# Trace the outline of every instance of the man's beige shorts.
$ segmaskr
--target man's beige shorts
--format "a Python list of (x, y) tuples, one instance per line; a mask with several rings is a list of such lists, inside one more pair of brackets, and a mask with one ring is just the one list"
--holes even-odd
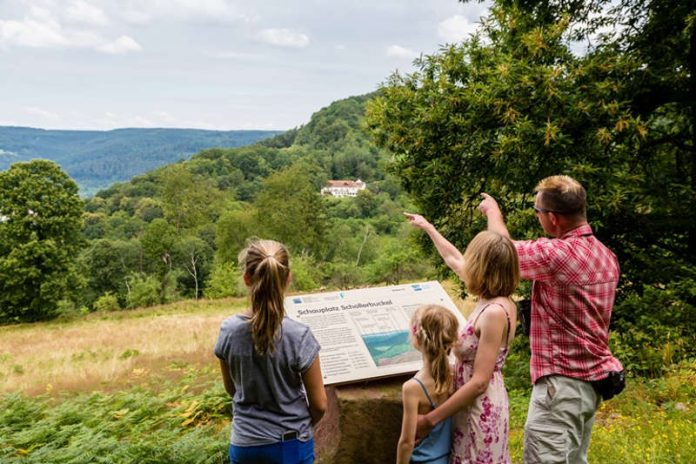
[(529, 464), (587, 464), (587, 455), (595, 413), (601, 401), (601, 396), (597, 394), (591, 384), (587, 382), (558, 375), (553, 375), (540, 378), (533, 388), (525, 427), (524, 450), (524, 463)]

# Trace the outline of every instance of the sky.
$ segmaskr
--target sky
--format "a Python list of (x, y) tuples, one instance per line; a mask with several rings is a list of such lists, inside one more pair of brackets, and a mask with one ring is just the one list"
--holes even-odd
[(0, 125), (26, 126), (50, 129), (87, 129), (106, 130), (124, 127), (166, 127), (229, 130), (251, 129), (286, 130), (307, 123), (313, 113), (337, 100), (374, 91), (396, 70), (403, 73), (413, 72), (413, 59), (421, 54), (435, 54), (442, 45), (461, 41), (474, 31), (481, 16), (487, 13), (488, 4), (474, 1), (465, 4), (452, 0), (17, 0), (0, 0)]

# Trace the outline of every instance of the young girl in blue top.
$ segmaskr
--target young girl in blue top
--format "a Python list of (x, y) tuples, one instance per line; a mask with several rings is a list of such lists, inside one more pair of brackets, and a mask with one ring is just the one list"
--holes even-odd
[(411, 337), (414, 347), (422, 353), (423, 366), (412, 379), (405, 382), (402, 387), (403, 414), (401, 434), (397, 450), (397, 464), (420, 463), (448, 464), (451, 445), (451, 419), (443, 420), (414, 447), (418, 415), (428, 413), (447, 399), (451, 391), (453, 378), (449, 362), (448, 356), (457, 339), (458, 331), (458, 321), (454, 314), (445, 308), (437, 305), (427, 305), (419, 308), (414, 314), (411, 321)]
[(290, 281), (290, 271), (287, 251), (282, 244), (269, 240), (258, 240), (251, 243), (240, 255), (240, 266), (243, 270), (243, 279), (249, 290), (251, 307), (242, 314), (235, 315), (223, 321), (214, 352), (219, 359), (225, 388), (233, 399), (233, 420), (229, 452), (231, 464), (311, 464), (314, 460), (313, 426), (323, 415), (327, 406), (327, 399), (323, 384), (319, 358), (319, 345), (308, 326), (286, 317), (283, 303), (285, 291)]

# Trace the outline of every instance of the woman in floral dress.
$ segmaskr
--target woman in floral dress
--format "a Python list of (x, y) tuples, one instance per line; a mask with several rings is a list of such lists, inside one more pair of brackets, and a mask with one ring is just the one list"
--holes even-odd
[[(508, 397), (501, 371), (509, 346), (506, 342), (499, 350), (492, 373), (484, 392), (475, 398), (471, 404), (454, 415), (454, 426), (453, 447), (450, 461), (455, 464), (472, 463), (510, 463), (508, 448), (509, 416), (509, 406)], [(506, 334), (515, 330), (504, 306), (497, 308), (492, 307), (501, 303), (478, 304), (460, 334), (459, 341), (454, 351), (457, 361), (455, 368), (455, 380), (454, 387), (457, 392), (474, 378), (476, 358), (479, 348), (480, 340), (476, 328), (478, 320), (483, 312), (496, 309), (505, 311), (506, 323)], [(483, 384), (477, 388), (482, 389)]]
[(501, 371), (516, 324), (516, 308), (510, 297), (515, 290), (519, 279), (518, 258), (512, 242), (507, 238), (493, 232), (485, 231), (478, 234), (470, 243), (463, 255), (426, 220), (421, 215), (405, 214), (410, 222), (427, 233), (445, 262), (461, 278), (470, 294), (477, 298), (477, 305), (462, 329), (454, 353), (456, 357), (454, 392), (447, 401), (426, 415), (419, 416), (417, 436), (425, 436), (434, 425), (448, 417), (454, 416), (454, 432), (450, 464), (506, 464), (511, 462), (508, 449), (509, 403)]

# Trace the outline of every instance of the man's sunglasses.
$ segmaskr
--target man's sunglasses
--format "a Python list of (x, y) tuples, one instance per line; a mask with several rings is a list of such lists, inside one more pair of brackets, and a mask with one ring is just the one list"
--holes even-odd
[(535, 205), (534, 204), (533, 208), (536, 213), (548, 213), (550, 212), (558, 214), (561, 212), (554, 210), (552, 210), (538, 207)]

